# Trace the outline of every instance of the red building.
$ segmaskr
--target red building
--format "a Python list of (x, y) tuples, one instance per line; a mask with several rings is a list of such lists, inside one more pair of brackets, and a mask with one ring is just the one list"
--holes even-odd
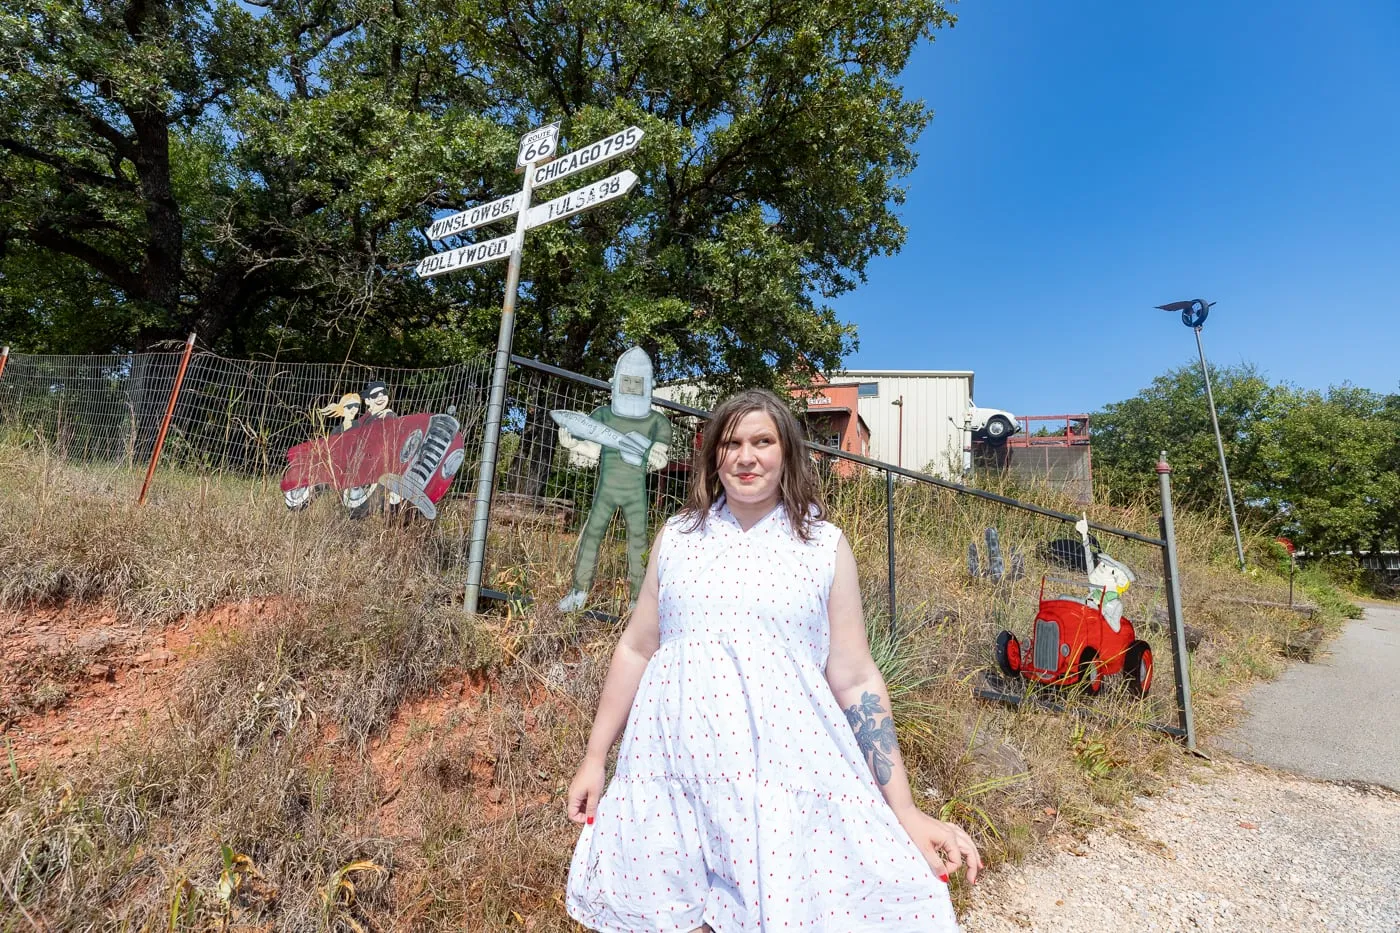
[[(815, 443), (863, 456), (869, 456), (871, 434), (868, 426), (858, 413), (859, 382), (831, 383), (818, 373), (811, 388), (791, 390), (792, 397), (806, 402), (806, 413), (800, 416), (807, 430), (809, 439)], [(833, 458), (832, 469), (844, 476), (856, 474), (861, 466), (851, 461)]]

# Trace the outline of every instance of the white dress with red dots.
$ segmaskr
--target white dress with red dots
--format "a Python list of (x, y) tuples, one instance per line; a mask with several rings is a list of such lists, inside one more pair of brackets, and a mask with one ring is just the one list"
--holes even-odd
[(824, 675), (829, 646), (827, 601), (834, 574), (839, 528), (820, 521), (808, 543), (796, 536), (781, 505), (745, 533), (721, 499), (702, 530), (684, 534), (680, 517), (668, 521), (658, 556), (660, 645), (643, 673), (618, 754), (616, 773), (574, 851), (567, 887), (567, 912), (586, 927), (604, 933), (688, 933), (706, 923), (717, 933), (804, 931), (908, 933), (958, 930), (947, 892), (888, 807)]

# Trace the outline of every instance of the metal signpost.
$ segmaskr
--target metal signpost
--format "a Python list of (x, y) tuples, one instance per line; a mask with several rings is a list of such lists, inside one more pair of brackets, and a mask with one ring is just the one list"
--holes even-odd
[(490, 223), (516, 217), (514, 234), (477, 242), (426, 257), (415, 268), (420, 277), (427, 278), (509, 257), (505, 295), (492, 376), (469, 547), (465, 609), (474, 614), (478, 608), (491, 501), (514, 326), (514, 316), (525, 234), (528, 229), (560, 220), (626, 195), (639, 180), (631, 171), (620, 172), (537, 206), (530, 206), (533, 190), (635, 150), (645, 134), (635, 125), (555, 159), (560, 125), (556, 123), (530, 131), (521, 140), (516, 163), (525, 173), (522, 191), (437, 220), (427, 232), (431, 240), (457, 235)]

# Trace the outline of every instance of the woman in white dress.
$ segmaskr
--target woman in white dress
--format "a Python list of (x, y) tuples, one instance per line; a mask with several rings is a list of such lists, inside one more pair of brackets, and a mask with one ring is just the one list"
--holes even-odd
[[(749, 933), (753, 931), (957, 931), (947, 891), (947, 872), (963, 868), (974, 883), (982, 861), (965, 831), (923, 814), (914, 803), (894, 733), (887, 689), (868, 649), (854, 556), (842, 532), (824, 520), (815, 471), (801, 444), (801, 427), (775, 394), (749, 389), (720, 404), (706, 428), (687, 506), (658, 533), (640, 596), (612, 658), (584, 758), (568, 792), (568, 816), (583, 826), (570, 868), (566, 902), (570, 916), (599, 933)], [(625, 727), (614, 776), (604, 794), (606, 758)]]

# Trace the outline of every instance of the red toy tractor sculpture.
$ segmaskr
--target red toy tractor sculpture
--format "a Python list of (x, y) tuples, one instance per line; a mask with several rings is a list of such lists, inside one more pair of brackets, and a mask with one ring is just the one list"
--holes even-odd
[(1129, 693), (1140, 698), (1148, 693), (1153, 676), (1153, 657), (1150, 645), (1137, 638), (1133, 624), (1123, 617), (1116, 632), (1103, 614), (1103, 594), (1095, 604), (1071, 597), (1044, 599), (1045, 581), (1042, 577), (1039, 605), (1029, 646), (1024, 651), (1019, 640), (1011, 631), (1001, 631), (996, 641), (996, 659), (1001, 670), (1008, 676), (1017, 676), (1046, 685), (1063, 686), (1077, 685), (1090, 695), (1098, 695), (1106, 677), (1123, 672)]

